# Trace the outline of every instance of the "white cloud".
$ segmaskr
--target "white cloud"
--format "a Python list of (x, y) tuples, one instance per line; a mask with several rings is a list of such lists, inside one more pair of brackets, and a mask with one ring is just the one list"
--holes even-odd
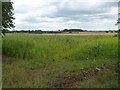
[[(117, 29), (117, 28), (114, 24), (116, 23), (117, 15), (118, 12), (117, 5), (118, 0), (110, 0), (106, 0), (106, 2), (105, 4), (105, 0), (84, 0), (56, 0), (58, 1), (54, 0), (12, 0), (14, 3), (14, 9), (15, 14), (14, 17), (16, 18), (15, 21), (16, 29), (34, 29), (51, 30), (55, 30), (67, 28), (74, 28), (93, 29)], [(117, 3), (114, 3), (115, 1)]]

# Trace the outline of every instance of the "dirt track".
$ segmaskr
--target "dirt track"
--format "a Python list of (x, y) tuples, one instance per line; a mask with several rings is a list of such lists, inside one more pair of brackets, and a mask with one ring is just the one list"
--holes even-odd
[[(81, 82), (85, 80), (87, 80), (95, 76), (100, 75), (100, 72), (102, 74), (106, 74), (106, 71), (108, 74), (110, 70), (110, 73), (112, 69), (112, 71), (116, 70), (116, 69), (115, 65), (109, 65), (111, 64), (107, 65), (103, 66), (105, 67), (93, 68), (89, 70), (81, 71), (80, 71), (73, 74), (71, 74), (68, 76), (63, 75), (59, 77), (57, 77), (57, 81), (54, 83), (53, 84), (51, 87), (54, 88), (74, 88), (76, 83), (77, 82), (79, 82), (77, 81)], [(58, 82), (61, 81), (62, 80), (62, 82)]]

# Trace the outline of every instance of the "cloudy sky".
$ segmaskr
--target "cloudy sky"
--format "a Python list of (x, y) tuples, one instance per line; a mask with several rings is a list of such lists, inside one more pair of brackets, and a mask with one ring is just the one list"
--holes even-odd
[(14, 22), (16, 27), (15, 29), (20, 30), (24, 29), (29, 30), (35, 29), (48, 30), (56, 30), (60, 29), (60, 30), (72, 28), (78, 29), (78, 28), (82, 29), (91, 30), (106, 30), (117, 29), (117, 26), (115, 26), (116, 21), (118, 17), (118, 1), (120, 0), (11, 0), (14, 4), (14, 17), (16, 18)]

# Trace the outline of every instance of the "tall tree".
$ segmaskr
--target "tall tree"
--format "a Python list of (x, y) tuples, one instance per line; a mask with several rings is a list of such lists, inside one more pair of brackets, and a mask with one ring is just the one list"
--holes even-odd
[(5, 34), (5, 30), (9, 28), (10, 28), (10, 29), (15, 27), (14, 24), (13, 20), (16, 19), (12, 16), (14, 15), (13, 10), (14, 10), (13, 5), (13, 3), (11, 2), (2, 2), (2, 22), (3, 32), (2, 30), (3, 34)]

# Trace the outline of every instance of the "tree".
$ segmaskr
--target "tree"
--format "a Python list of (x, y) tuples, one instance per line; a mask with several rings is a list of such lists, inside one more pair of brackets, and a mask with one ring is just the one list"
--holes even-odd
[(117, 23), (114, 25), (116, 25), (120, 24), (120, 18), (118, 18)]
[(2, 32), (5, 36), (5, 33), (6, 29), (10, 28), (10, 29), (15, 27), (14, 24), (13, 20), (16, 19), (12, 16), (14, 15), (13, 10), (14, 10), (13, 5), (13, 3), (11, 2), (2, 2), (2, 28), (3, 28)]
[(120, 18), (118, 18), (117, 23), (114, 25), (118, 25), (118, 31), (120, 34)]

